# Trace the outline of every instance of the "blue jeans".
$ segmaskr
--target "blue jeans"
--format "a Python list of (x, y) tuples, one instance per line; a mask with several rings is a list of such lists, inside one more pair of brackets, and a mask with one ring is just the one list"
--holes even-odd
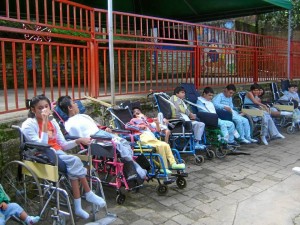
[(233, 120), (235, 124), (237, 130), (240, 135), (240, 138), (243, 139), (247, 139), (249, 140), (251, 138), (250, 127), (248, 119), (238, 114), (238, 112), (234, 111), (233, 112)]
[(225, 120), (218, 119), (218, 125), (224, 138), (228, 143), (232, 143), (234, 140), (234, 136), (235, 126), (233, 122)]
[(24, 211), (22, 207), (16, 203), (9, 203), (7, 209), (5, 210), (0, 209), (0, 225), (5, 225), (6, 220), (10, 218), (11, 216), (15, 216), (19, 218), (21, 213)]

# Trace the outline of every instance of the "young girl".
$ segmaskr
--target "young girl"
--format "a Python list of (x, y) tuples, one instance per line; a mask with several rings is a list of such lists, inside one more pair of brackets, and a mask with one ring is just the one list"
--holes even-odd
[(43, 95), (38, 95), (28, 102), (27, 107), (30, 108), (28, 116), (29, 117), (22, 125), (22, 131), (27, 141), (30, 141), (48, 144), (53, 148), (58, 156), (59, 161), (59, 168), (64, 163), (66, 167), (68, 176), (71, 181), (72, 188), (74, 199), (75, 214), (85, 219), (89, 218), (89, 214), (81, 208), (81, 202), (79, 186), (79, 179), (85, 191), (86, 200), (101, 207), (104, 207), (106, 203), (102, 198), (94, 194), (91, 190), (86, 179), (87, 171), (78, 157), (71, 155), (67, 155), (63, 150), (71, 149), (80, 144), (87, 145), (91, 142), (89, 138), (81, 138), (74, 140), (66, 141), (59, 127), (58, 123), (54, 120), (49, 121), (51, 106), (49, 99)]
[(269, 112), (270, 112), (269, 108), (264, 104), (261, 101), (259, 97), (260, 91), (260, 87), (258, 84), (254, 84), (250, 86), (250, 91), (248, 92), (247, 93), (245, 97), (244, 104), (253, 104), (259, 106), (264, 112), (262, 119), (262, 131), (261, 140), (263, 144), (268, 145), (268, 143), (266, 139), (267, 136), (270, 136), (272, 138), (286, 138), (281, 134), (280, 134)]
[(9, 198), (5, 192), (1, 184), (0, 187), (0, 225), (5, 224), (7, 219), (12, 216), (15, 216), (19, 218), (27, 224), (33, 224), (37, 223), (40, 219), (40, 217), (38, 216), (30, 216), (25, 212), (21, 206), (16, 203), (10, 203), (10, 199)]
[[(185, 164), (181, 163), (177, 164), (169, 144), (165, 142), (158, 140), (153, 133), (153, 132), (158, 131), (160, 131), (160, 128), (158, 120), (155, 120), (155, 127), (154, 127), (147, 121), (146, 116), (136, 109), (135, 108), (135, 112), (133, 112), (134, 116), (134, 118), (128, 123), (138, 128), (140, 130), (135, 132), (137, 133), (135, 134), (140, 134), (140, 139), (143, 145), (144, 144), (148, 144), (154, 147), (156, 147), (157, 152), (161, 155), (164, 164), (166, 168), (169, 168), (169, 164), (171, 169), (185, 169)], [(165, 170), (169, 174), (173, 173), (168, 169)], [(163, 170), (160, 171), (163, 172)]]

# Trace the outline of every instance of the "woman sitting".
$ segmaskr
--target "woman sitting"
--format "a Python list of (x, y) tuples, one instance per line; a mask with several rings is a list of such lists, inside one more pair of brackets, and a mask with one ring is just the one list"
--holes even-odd
[[(85, 219), (89, 218), (89, 213), (82, 209), (79, 185), (79, 179), (85, 191), (85, 199), (90, 202), (103, 208), (106, 204), (105, 201), (100, 197), (94, 194), (91, 190), (86, 179), (87, 171), (78, 157), (66, 154), (64, 151), (75, 147), (80, 144), (86, 145), (90, 144), (90, 138), (79, 138), (75, 140), (66, 141), (59, 127), (58, 123), (54, 120), (49, 121), (51, 106), (49, 99), (43, 95), (38, 95), (28, 102), (27, 107), (29, 108), (28, 119), (22, 123), (22, 131), (27, 141), (49, 144), (55, 151), (59, 160), (59, 165), (65, 164), (67, 170), (67, 174), (71, 182), (74, 199), (75, 214)], [(44, 153), (51, 157), (51, 148), (49, 151)]]
[(250, 90), (246, 95), (244, 100), (244, 104), (255, 105), (257, 106), (264, 111), (262, 119), (262, 123), (261, 140), (265, 145), (269, 145), (268, 144), (266, 137), (269, 136), (272, 138), (281, 138), (281, 139), (285, 138), (278, 130), (270, 114), (270, 110), (266, 105), (262, 103), (259, 97), (261, 87), (257, 84), (253, 84), (252, 86), (251, 84)]

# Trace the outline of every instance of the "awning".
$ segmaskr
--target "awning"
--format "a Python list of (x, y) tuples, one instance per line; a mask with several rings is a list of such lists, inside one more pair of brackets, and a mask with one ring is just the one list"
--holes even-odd
[[(113, 10), (117, 11), (133, 13), (143, 15), (154, 16), (164, 18), (168, 18), (183, 21), (197, 22), (238, 17), (243, 16), (260, 14), (279, 10), (292, 9), (292, 4), (290, 0), (112, 0), (113, 4)], [(97, 8), (107, 9), (107, 0), (72, 0), (72, 1)]]

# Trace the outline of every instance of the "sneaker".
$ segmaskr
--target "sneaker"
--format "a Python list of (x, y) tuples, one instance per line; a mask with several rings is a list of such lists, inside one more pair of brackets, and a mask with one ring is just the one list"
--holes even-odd
[(239, 143), (240, 142), (242, 144), (250, 144), (252, 142), (246, 139), (240, 139)]
[(264, 145), (268, 145), (268, 143), (265, 136), (261, 136), (261, 141)]
[[(166, 173), (169, 174), (173, 174), (171, 173), (173, 172), (168, 169), (166, 169)], [(164, 174), (165, 173), (164, 169), (160, 169), (160, 173)]]
[(236, 147), (240, 147), (240, 145), (236, 142), (235, 141), (231, 143), (228, 143), (228, 146)]
[(300, 167), (295, 167), (292, 169), (296, 174), (300, 175)]
[(257, 143), (258, 141), (258, 140), (250, 138), (246, 140), (250, 141), (252, 143)]
[(276, 135), (272, 137), (275, 138), (284, 139), (286, 137), (279, 133)]
[(180, 170), (185, 169), (185, 164), (181, 163), (182, 164), (173, 163), (175, 164), (172, 164), (171, 168), (175, 170)]
[(202, 150), (206, 149), (206, 146), (199, 143), (195, 143), (194, 148), (197, 150)]

